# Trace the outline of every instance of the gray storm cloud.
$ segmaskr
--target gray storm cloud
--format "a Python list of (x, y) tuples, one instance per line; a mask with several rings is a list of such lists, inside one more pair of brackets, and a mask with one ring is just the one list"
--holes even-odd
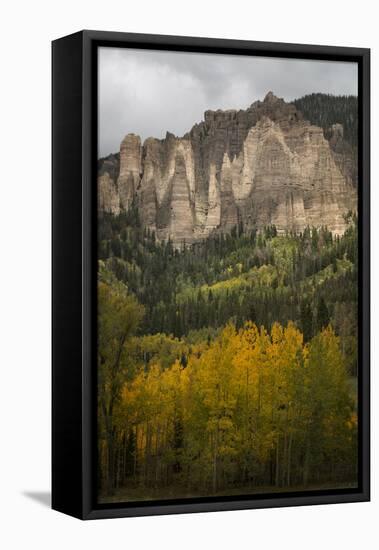
[(205, 109), (245, 109), (257, 99), (262, 99), (269, 90), (288, 101), (313, 92), (336, 94), (356, 95), (358, 85), (357, 64), (344, 62), (299, 60), (275, 58), (189, 53), (101, 47), (99, 51), (99, 66), (98, 70), (99, 88), (99, 157), (118, 151), (120, 143), (125, 134), (132, 132), (140, 135), (143, 140), (150, 136), (163, 138), (168, 130), (180, 137), (196, 123), (202, 121)]

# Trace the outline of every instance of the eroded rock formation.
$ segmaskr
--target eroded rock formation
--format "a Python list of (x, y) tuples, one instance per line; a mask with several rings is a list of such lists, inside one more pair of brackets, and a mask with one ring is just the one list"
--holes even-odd
[(332, 232), (341, 234), (345, 229), (344, 213), (356, 210), (357, 198), (355, 182), (356, 160), (343, 140), (343, 126), (335, 124), (326, 138), (321, 128), (311, 125), (294, 106), (283, 101), (269, 92), (263, 101), (256, 101), (247, 110), (205, 111), (204, 120), (179, 139), (168, 132), (164, 140), (148, 138), (142, 146), (139, 136), (130, 133), (122, 140), (119, 157), (113, 154), (100, 162), (98, 178), (98, 202), (100, 210), (116, 214), (129, 208), (133, 201), (137, 205), (142, 223), (156, 233), (158, 239), (171, 239), (176, 245), (195, 242), (218, 230), (227, 231), (241, 222), (247, 227), (262, 227), (275, 224), (279, 232), (292, 231), (299, 232), (307, 226), (327, 225)]

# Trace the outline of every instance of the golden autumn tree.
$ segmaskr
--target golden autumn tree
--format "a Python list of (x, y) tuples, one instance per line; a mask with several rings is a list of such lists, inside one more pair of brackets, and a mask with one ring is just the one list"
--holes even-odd
[(352, 436), (356, 428), (356, 418), (353, 403), (349, 390), (346, 368), (340, 348), (339, 341), (332, 328), (328, 326), (312, 339), (306, 352), (306, 386), (304, 394), (307, 405), (304, 409), (306, 433), (304, 447), (304, 458), (303, 481), (305, 485), (308, 483), (310, 472), (320, 464), (327, 462), (329, 468), (336, 468), (338, 461), (345, 459), (350, 467), (354, 467), (356, 460), (354, 445), (350, 444), (357, 439)]
[(125, 347), (128, 340), (135, 332), (144, 313), (144, 309), (133, 296), (129, 295), (127, 289), (122, 283), (116, 282), (111, 283), (100, 281), (98, 285), (98, 400), (101, 423), (106, 443), (107, 453), (106, 481), (109, 494), (114, 490), (115, 472), (116, 408), (121, 396), (122, 389), (128, 370), (128, 357), (125, 353)]
[[(177, 494), (217, 494), (233, 487), (241, 487), (253, 492), (264, 485), (278, 489), (295, 486), (307, 486), (329, 476), (332, 468), (334, 479), (343, 478), (354, 466), (354, 446), (357, 420), (338, 339), (331, 328), (327, 327), (308, 344), (304, 344), (302, 334), (291, 321), (286, 327), (274, 322), (270, 332), (248, 321), (239, 331), (231, 322), (213, 340), (190, 347), (163, 335), (148, 341), (151, 351), (151, 361), (134, 364), (136, 356), (130, 353), (132, 339), (126, 336), (118, 368), (104, 379), (116, 392), (104, 388), (105, 406), (109, 407), (113, 399), (112, 427), (114, 438), (107, 437), (108, 460), (113, 447), (117, 486), (142, 487), (160, 491), (164, 488)], [(136, 306), (129, 303), (129, 316), (138, 317)], [(177, 357), (169, 364), (166, 357), (169, 350)], [(115, 357), (115, 343), (108, 351), (107, 357)], [(134, 332), (136, 325), (129, 325), (128, 336)], [(106, 432), (107, 411), (105, 407), (104, 418)], [(117, 299), (113, 306), (119, 312)]]

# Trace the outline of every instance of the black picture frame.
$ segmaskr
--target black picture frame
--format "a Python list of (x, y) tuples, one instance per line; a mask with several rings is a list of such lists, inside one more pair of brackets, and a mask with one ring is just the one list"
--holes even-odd
[[(307, 45), (93, 31), (82, 31), (52, 42), (52, 142), (53, 218), (52, 365), (52, 508), (81, 519), (112, 518), (116, 517), (261, 508), (366, 501), (370, 500), (370, 49)], [(97, 155), (97, 48), (103, 45), (134, 48), (308, 59), (350, 61), (358, 62), (359, 88), (359, 197), (358, 206), (360, 275), (359, 284), (359, 488), (330, 490), (237, 497), (207, 498), (108, 505), (96, 505), (96, 242), (97, 208), (96, 185)]]

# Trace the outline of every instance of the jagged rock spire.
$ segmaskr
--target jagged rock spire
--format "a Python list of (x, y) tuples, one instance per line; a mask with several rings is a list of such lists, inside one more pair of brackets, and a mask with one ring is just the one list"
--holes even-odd
[(269, 91), (264, 98), (263, 102), (265, 103), (274, 102), (280, 101), (280, 100), (277, 96), (276, 97), (272, 91)]
[[(342, 233), (346, 226), (344, 215), (348, 210), (357, 211), (357, 192), (349, 179), (343, 163), (350, 167), (356, 160), (345, 155), (337, 155), (337, 148), (325, 137), (322, 129), (308, 123), (294, 105), (286, 102), (269, 91), (263, 101), (256, 101), (247, 110), (206, 111), (204, 121), (197, 124), (181, 139), (168, 133), (163, 140), (148, 138), (142, 147), (139, 136), (128, 134), (122, 142), (120, 152), (119, 175), (117, 181), (111, 173), (106, 175), (106, 161), (99, 170), (99, 209), (112, 211), (127, 210), (133, 200), (138, 203), (142, 224), (156, 232), (158, 239), (169, 239), (178, 247), (184, 241), (188, 244), (205, 238), (213, 231), (228, 231), (242, 221), (245, 228), (276, 225), (279, 232), (301, 231), (307, 226), (327, 225), (333, 233)], [(338, 139), (343, 141), (343, 133), (339, 131)]]

